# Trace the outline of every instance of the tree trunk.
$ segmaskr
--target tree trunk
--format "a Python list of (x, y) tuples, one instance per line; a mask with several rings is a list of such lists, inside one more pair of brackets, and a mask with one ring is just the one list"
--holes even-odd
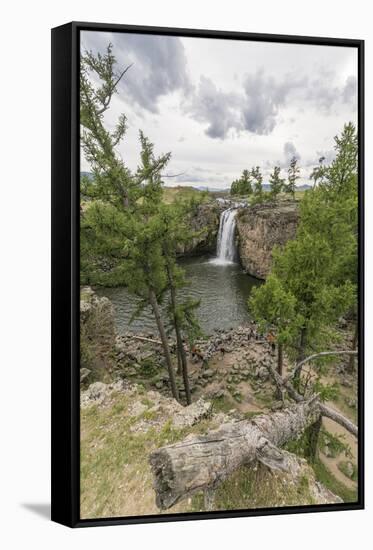
[(169, 266), (167, 263), (167, 272), (170, 285), (171, 305), (172, 305), (174, 325), (177, 345), (178, 364), (179, 366), (181, 361), (181, 368), (183, 379), (187, 405), (191, 404), (191, 395), (189, 381), (188, 369), (187, 360), (183, 344), (181, 332), (177, 315), (176, 306), (177, 308), (175, 287), (173, 277)]
[(278, 359), (277, 357), (278, 374), (281, 376), (283, 376), (283, 345), (282, 343), (278, 343)]
[[(358, 322), (356, 321), (354, 334), (351, 349), (353, 351), (357, 350), (358, 338)], [(355, 362), (354, 357), (352, 354), (349, 359), (349, 363), (348, 368), (349, 372), (352, 373), (354, 369)]]
[(149, 301), (152, 307), (161, 340), (165, 358), (169, 376), (172, 394), (175, 399), (179, 401), (179, 395), (176, 383), (175, 375), (172, 363), (171, 356), (168, 344), (168, 341), (163, 322), (160, 315), (158, 302), (155, 293), (153, 289), (149, 289)]
[(154, 478), (157, 506), (162, 509), (169, 508), (181, 500), (198, 491), (212, 490), (241, 466), (258, 460), (270, 468), (280, 470), (288, 470), (288, 458), (278, 447), (296, 438), (319, 419), (320, 413), (319, 403), (314, 399), (274, 413), (258, 416), (250, 421), (241, 421), (222, 425), (219, 429), (212, 431), (206, 435), (190, 437), (181, 442), (159, 449), (151, 453), (149, 459)]
[(322, 417), (320, 416), (315, 423), (310, 426), (307, 430), (308, 442), (308, 447), (306, 451), (308, 459), (310, 463), (314, 463), (317, 456), (318, 440), (322, 422)]
[(188, 368), (187, 364), (187, 360), (185, 352), (183, 345), (182, 339), (179, 331), (176, 332), (178, 332), (177, 337), (178, 345), (180, 352), (182, 368), (183, 381), (186, 395), (186, 401), (188, 405), (192, 403), (191, 396), (189, 380)]
[(182, 370), (181, 355), (177, 346), (177, 373), (178, 375), (182, 375)]
[[(306, 329), (307, 328), (303, 327), (300, 334), (300, 339), (297, 358), (297, 364), (301, 362), (305, 359), (306, 337)], [(293, 380), (294, 386), (297, 390), (298, 392), (300, 388), (301, 373), (301, 369), (299, 369), (296, 373)]]

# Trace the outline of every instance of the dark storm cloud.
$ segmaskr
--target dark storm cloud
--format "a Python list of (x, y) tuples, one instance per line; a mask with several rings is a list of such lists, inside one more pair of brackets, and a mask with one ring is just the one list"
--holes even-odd
[(288, 164), (294, 157), (298, 160), (300, 160), (301, 156), (292, 142), (285, 142), (283, 150), (285, 159), (285, 163)]
[(353, 76), (348, 76), (343, 86), (333, 84), (336, 74), (332, 71), (321, 71), (320, 75), (317, 79), (311, 80), (309, 82), (305, 96), (305, 100), (313, 103), (316, 108), (321, 110), (324, 114), (329, 114), (332, 110), (337, 108), (340, 103), (345, 103), (356, 104), (357, 84), (357, 79)]
[(345, 86), (344, 86), (342, 94), (343, 100), (345, 103), (349, 103), (355, 105), (356, 105), (357, 89), (357, 81), (356, 77), (351, 75), (346, 80)]
[(201, 77), (197, 91), (194, 96), (189, 109), (190, 114), (199, 121), (209, 123), (205, 133), (210, 137), (223, 139), (227, 137), (229, 130), (244, 131), (259, 135), (269, 135), (276, 126), (280, 107), (284, 105), (289, 95), (303, 85), (304, 81), (287, 75), (282, 82), (278, 82), (272, 77), (265, 76), (263, 69), (246, 77), (241, 91), (236, 93), (227, 93), (217, 89), (214, 83), (206, 77)]
[(104, 52), (109, 43), (113, 43), (113, 51), (118, 63), (118, 72), (129, 65), (133, 64), (121, 82), (118, 89), (131, 100), (147, 110), (154, 113), (158, 112), (158, 101), (160, 97), (180, 89), (187, 93), (191, 86), (187, 72), (187, 62), (183, 45), (180, 38), (166, 36), (160, 37), (150, 35), (85, 32), (83, 36), (83, 49)]
[(237, 132), (244, 131), (259, 135), (270, 135), (278, 123), (281, 109), (291, 105), (301, 108), (310, 107), (320, 110), (325, 114), (329, 114), (343, 103), (356, 103), (356, 77), (349, 76), (343, 86), (332, 85), (336, 75), (332, 72), (321, 71), (317, 78), (311, 78), (287, 73), (282, 80), (277, 80), (273, 77), (268, 75), (261, 69), (245, 78), (241, 89), (236, 92), (227, 92), (217, 89), (213, 81), (206, 77), (201, 77), (199, 85), (187, 109), (190, 115), (197, 120), (208, 124), (205, 132), (209, 137), (224, 139), (228, 136), (230, 129)]
[(277, 124), (277, 119), (280, 107), (284, 105), (290, 93), (303, 85), (303, 81), (295, 78), (290, 75), (286, 76), (283, 82), (278, 82), (272, 77), (267, 77), (262, 69), (254, 75), (247, 76), (244, 83), (245, 101), (243, 108), (243, 127), (250, 132), (261, 135), (267, 135), (271, 133)]
[(197, 121), (209, 123), (205, 133), (212, 138), (219, 138), (224, 139), (231, 128), (239, 128), (241, 124), (239, 111), (240, 103), (240, 97), (238, 94), (228, 93), (218, 90), (213, 82), (206, 77), (201, 76), (197, 92), (194, 96), (192, 102), (187, 106), (187, 110)]

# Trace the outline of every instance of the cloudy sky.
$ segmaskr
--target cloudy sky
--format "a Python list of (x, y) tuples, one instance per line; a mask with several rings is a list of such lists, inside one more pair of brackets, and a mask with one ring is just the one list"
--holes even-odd
[[(131, 169), (136, 169), (139, 157), (138, 129), (142, 129), (154, 144), (157, 153), (173, 152), (167, 173), (180, 175), (165, 180), (167, 185), (188, 185), (227, 188), (243, 169), (256, 165), (262, 166), (265, 182), (273, 166), (278, 164), (286, 169), (289, 159), (296, 154), (302, 167), (302, 183), (306, 182), (312, 168), (322, 154), (329, 160), (333, 158), (333, 138), (349, 120), (356, 123), (357, 109), (357, 52), (355, 48), (324, 46), (283, 44), (197, 38), (172, 37), (90, 31), (84, 31), (81, 38), (82, 50), (103, 51), (111, 41), (118, 64), (118, 71), (133, 63), (121, 82), (106, 118), (109, 127), (114, 125), (119, 114), (123, 112), (127, 115), (129, 130), (118, 151)], [(89, 165), (82, 158), (82, 170), (89, 170)]]

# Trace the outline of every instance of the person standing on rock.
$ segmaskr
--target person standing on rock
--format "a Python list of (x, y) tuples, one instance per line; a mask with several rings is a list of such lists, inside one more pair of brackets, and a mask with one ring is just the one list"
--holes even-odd
[(267, 341), (271, 347), (271, 351), (273, 355), (275, 352), (276, 346), (275, 342), (276, 340), (274, 334), (271, 332), (270, 331), (267, 335)]

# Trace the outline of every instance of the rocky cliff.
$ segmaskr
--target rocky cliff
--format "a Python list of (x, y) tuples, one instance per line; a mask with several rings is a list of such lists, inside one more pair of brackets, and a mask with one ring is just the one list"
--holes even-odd
[(298, 204), (293, 201), (278, 203), (267, 203), (245, 208), (240, 210), (237, 216), (237, 223), (238, 245), (240, 260), (245, 271), (251, 275), (258, 278), (263, 279), (267, 276), (270, 270), (272, 257), (272, 250), (275, 245), (283, 245), (289, 240), (294, 238), (299, 218)]
[(90, 287), (82, 287), (80, 295), (80, 376), (81, 382), (87, 383), (97, 380), (110, 380), (111, 376), (111, 371), (113, 366), (112, 353), (115, 343), (115, 329), (114, 312), (112, 304), (108, 298), (104, 297), (98, 297)]
[(191, 240), (180, 247), (178, 251), (180, 255), (196, 255), (208, 253), (215, 253), (216, 249), (216, 245), (220, 216), (221, 212), (225, 207), (216, 202), (213, 203), (201, 204), (195, 207), (189, 215), (188, 218), (189, 225), (195, 236)]

